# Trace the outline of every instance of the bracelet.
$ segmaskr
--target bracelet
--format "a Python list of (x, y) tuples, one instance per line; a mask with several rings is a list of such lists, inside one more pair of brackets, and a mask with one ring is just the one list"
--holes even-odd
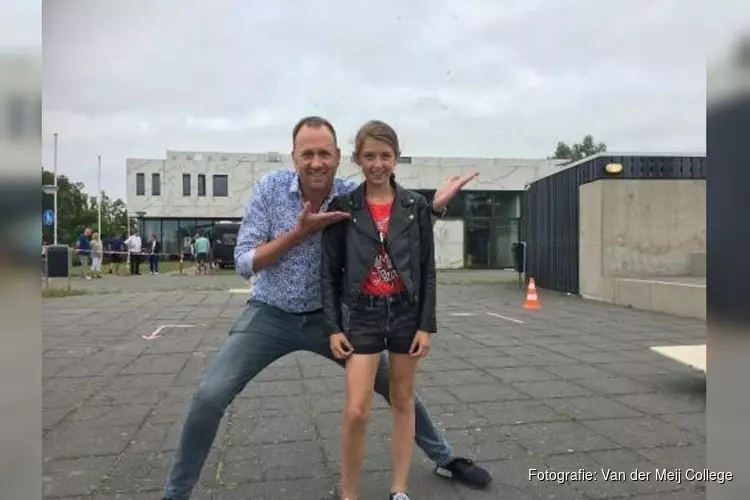
[(443, 210), (439, 211), (435, 209), (434, 204), (430, 203), (430, 210), (432, 215), (438, 218), (442, 218), (445, 214), (447, 212), (447, 208), (446, 206)]

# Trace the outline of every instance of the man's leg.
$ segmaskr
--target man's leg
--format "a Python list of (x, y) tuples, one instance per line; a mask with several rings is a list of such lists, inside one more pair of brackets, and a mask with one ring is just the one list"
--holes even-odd
[(88, 276), (88, 264), (89, 264), (87, 255), (79, 255), (80, 265), (80, 277), (83, 278), (87, 278)]
[[(419, 395), (415, 392), (415, 440), (417, 445), (437, 466), (436, 473), (444, 477), (452, 478), (460, 481), (471, 487), (484, 488), (492, 481), (488, 472), (475, 464), (469, 459), (454, 456), (451, 447), (434, 424), (428, 412)], [(305, 327), (306, 344), (303, 349), (324, 356), (344, 368), (346, 362), (334, 358), (330, 348), (322, 313), (309, 319)], [(389, 367), (387, 355), (382, 353), (376, 377), (374, 391), (383, 396), (390, 405), (389, 392)]]
[(245, 310), (230, 331), (230, 337), (213, 362), (194, 396), (182, 428), (181, 434), (165, 487), (165, 498), (172, 500), (183, 500), (188, 499), (199, 477), (226, 408), (255, 376), (274, 361), (296, 349), (295, 340), (288, 335), (297, 325), (291, 324), (281, 312), (268, 307), (250, 304)]

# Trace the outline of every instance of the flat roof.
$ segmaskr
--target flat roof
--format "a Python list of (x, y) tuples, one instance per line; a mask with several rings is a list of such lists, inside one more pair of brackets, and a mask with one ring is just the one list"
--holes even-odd
[(586, 157), (569, 164), (561, 165), (553, 171), (544, 173), (527, 182), (525, 185), (526, 189), (531, 184), (537, 181), (563, 171), (588, 162), (599, 157), (681, 157), (685, 158), (690, 157), (706, 157), (706, 152), (630, 152), (626, 153), (622, 152), (612, 152), (606, 151)]

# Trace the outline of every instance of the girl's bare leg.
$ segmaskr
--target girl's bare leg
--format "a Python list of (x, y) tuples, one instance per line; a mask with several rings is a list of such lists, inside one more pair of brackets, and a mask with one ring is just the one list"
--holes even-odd
[(415, 376), (416, 369), (419, 358), (411, 358), (406, 354), (390, 353), (390, 402), (393, 413), (393, 425), (392, 448), (394, 473), (391, 492), (407, 492), (408, 479), (413, 452), (415, 433), (415, 400), (414, 396)]
[(372, 404), (375, 377), (380, 360), (381, 354), (352, 354), (346, 362), (346, 399), (342, 425), (342, 441), (341, 456), (342, 478), (342, 498), (348, 500), (356, 500), (366, 444), (366, 430)]

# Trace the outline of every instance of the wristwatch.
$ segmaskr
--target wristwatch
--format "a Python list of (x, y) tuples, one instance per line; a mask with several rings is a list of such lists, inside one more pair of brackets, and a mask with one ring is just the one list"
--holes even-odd
[(436, 210), (433, 203), (431, 203), (430, 206), (431, 213), (434, 217), (438, 218), (442, 218), (446, 213), (447, 211), (447, 207), (440, 211)]

